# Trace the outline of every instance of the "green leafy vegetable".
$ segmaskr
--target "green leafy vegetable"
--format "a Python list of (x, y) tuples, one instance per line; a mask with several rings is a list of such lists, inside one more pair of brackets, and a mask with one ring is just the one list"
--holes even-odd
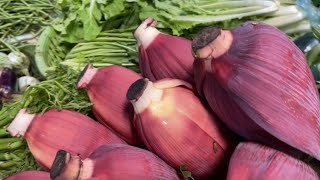
[(194, 180), (194, 178), (192, 176), (190, 171), (187, 171), (187, 166), (183, 164), (181, 165), (180, 166), (180, 171), (184, 177), (186, 177), (192, 180)]
[(229, 0), (225, 1), (219, 0), (193, 0), (189, 1), (185, 0), (177, 0), (167, 1), (157, 0), (151, 1), (145, 0), (141, 0), (137, 2), (141, 8), (140, 15), (140, 19), (144, 19), (148, 17), (152, 17), (158, 21), (158, 27), (169, 29), (172, 34), (181, 36), (190, 37), (190, 30), (192, 34), (200, 26), (217, 25), (227, 29), (229, 29), (239, 25), (244, 22), (250, 20), (262, 21), (268, 24), (285, 29), (286, 33), (293, 33), (310, 31), (310, 26), (308, 22), (304, 21), (304, 17), (299, 9), (295, 6), (294, 1), (290, 2), (290, 1), (281, 2), (270, 0), (246, 1), (237, 1)]
[(60, 32), (65, 41), (72, 43), (76, 43), (81, 42), (84, 40), (89, 41), (93, 40), (99, 35), (102, 30), (107, 29), (113, 29), (121, 27), (122, 28), (126, 28), (132, 26), (128, 22), (128, 26), (124, 26), (124, 22), (132, 17), (125, 16), (133, 11), (131, 10), (135, 10), (135, 5), (127, 1), (123, 0), (108, 0), (110, 1), (102, 0), (76, 0), (70, 1), (62, 0), (58, 2), (59, 7), (63, 13), (52, 24), (52, 25), (56, 31)]
[(43, 112), (51, 108), (66, 109), (75, 110), (87, 115), (91, 112), (91, 104), (87, 95), (85, 91), (81, 91), (76, 89), (75, 84), (79, 75), (79, 71), (67, 68), (61, 65), (51, 71), (48, 71), (48, 76), (47, 80), (43, 81), (36, 85), (28, 87), (24, 93), (21, 102), (23, 107), (29, 109), (31, 113), (36, 113)]
[(71, 68), (81, 69), (89, 63), (91, 63), (96, 67), (103, 67), (115, 64), (116, 65), (120, 65), (138, 71), (137, 62), (138, 64), (138, 51), (136, 45), (136, 40), (134, 39), (132, 34), (133, 28), (128, 29), (116, 30), (105, 31), (101, 32), (95, 40), (79, 43), (74, 47), (71, 50), (66, 56), (64, 61), (61, 62), (61, 64), (69, 66)]

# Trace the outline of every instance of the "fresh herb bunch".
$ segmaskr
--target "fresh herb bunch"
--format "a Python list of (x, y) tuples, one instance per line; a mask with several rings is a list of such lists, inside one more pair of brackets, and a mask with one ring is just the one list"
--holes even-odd
[(54, 70), (48, 70), (48, 75), (47, 80), (41, 82), (35, 86), (31, 86), (25, 91), (21, 100), (22, 106), (29, 109), (30, 113), (37, 113), (44, 112), (49, 109), (53, 108), (62, 109), (68, 109), (78, 111), (86, 115), (90, 113), (91, 109), (91, 104), (87, 95), (85, 91), (77, 90), (75, 84), (79, 75), (79, 71), (68, 68), (62, 65), (57, 66)]

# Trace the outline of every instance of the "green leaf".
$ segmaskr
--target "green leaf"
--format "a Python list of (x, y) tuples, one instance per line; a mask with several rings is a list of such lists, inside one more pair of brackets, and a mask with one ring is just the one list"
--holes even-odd
[(191, 177), (191, 172), (187, 171), (182, 171), (183, 176), (186, 177)]
[(54, 21), (53, 22), (51, 25), (55, 30), (64, 34), (66, 34), (66, 28), (64, 24), (63, 19), (60, 17), (58, 18)]
[(187, 177), (193, 180), (195, 179), (193, 178), (192, 175), (190, 171), (185, 171), (187, 170), (187, 166), (185, 164), (181, 164), (180, 167), (180, 171), (184, 177)]
[(73, 43), (77, 43), (78, 42), (82, 39), (83, 39), (84, 33), (83, 34), (83, 29), (79, 23), (73, 22), (67, 27), (67, 34), (62, 35), (63, 40), (67, 42)]
[(76, 21), (77, 15), (77, 13), (73, 12), (72, 11), (64, 21), (63, 25), (67, 28), (73, 21)]
[(97, 0), (97, 3), (102, 4), (106, 4), (107, 2), (107, 0)]
[(187, 167), (185, 164), (181, 164), (183, 165), (180, 165), (180, 171), (185, 171)]
[(104, 15), (105, 19), (108, 19), (119, 14), (123, 13), (124, 8), (125, 10), (124, 1), (122, 0), (113, 0), (112, 2), (104, 7)]
[(84, 39), (87, 40), (92, 40), (96, 38), (101, 31), (102, 27), (97, 23), (100, 21), (101, 17), (101, 13), (99, 9), (96, 4), (96, 2), (95, 0), (91, 0), (88, 8), (85, 8), (87, 7), (83, 5), (81, 9), (78, 12), (79, 17), (83, 24), (83, 31)]

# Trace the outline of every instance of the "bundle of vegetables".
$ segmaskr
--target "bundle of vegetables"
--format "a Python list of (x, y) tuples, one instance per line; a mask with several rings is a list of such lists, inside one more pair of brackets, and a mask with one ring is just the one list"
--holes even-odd
[[(47, 26), (51, 22), (53, 18), (53, 14), (57, 12), (55, 5), (49, 0), (2, 0), (0, 3), (0, 10), (1, 8), (0, 17), (0, 39), (9, 43), (15, 43), (17, 48), (21, 48), (25, 46), (23, 42), (32, 39), (40, 34), (43, 26)], [(4, 51), (8, 49), (0, 43), (0, 51)]]
[(1, 159), (3, 166), (0, 170), (0, 176), (5, 177), (14, 173), (25, 170), (32, 170), (39, 169), (39, 165), (37, 165), (27, 146), (27, 142), (20, 138), (12, 138), (6, 131), (7, 127), (17, 114), (21, 108), (27, 108), (32, 113), (40, 113), (53, 108), (61, 109), (64, 108), (81, 112), (83, 114), (89, 114), (91, 110), (91, 104), (88, 97), (86, 96), (85, 92), (76, 90), (75, 84), (79, 73), (62, 66), (54, 71), (48, 71), (48, 80), (42, 81), (38, 84), (27, 88), (23, 95), (14, 94), (14, 99), (11, 101), (5, 102), (0, 113), (0, 117), (1, 127), (3, 127), (2, 133), (0, 141), (3, 141), (3, 149), (0, 153), (3, 158)]
[(6, 177), (12, 174), (20, 171), (29, 170), (34, 170), (39, 169), (35, 161), (28, 148), (26, 143), (23, 139), (19, 138), (14, 138), (9, 135), (6, 129), (9, 124), (19, 111), (21, 107), (21, 103), (14, 103), (8, 104), (6, 102), (0, 112), (0, 128), (1, 126), (0, 135), (0, 177)]
[(125, 0), (117, 0), (112, 1), (100, 0), (62, 0), (57, 2), (57, 7), (61, 10), (62, 14), (53, 22), (52, 26), (62, 37), (64, 41), (71, 43), (76, 43), (85, 41), (89, 41), (93, 40), (97, 38), (101, 31), (106, 30), (122, 28), (129, 28), (136, 25), (139, 22), (137, 5), (133, 2)]
[[(221, 2), (216, 0), (208, 1), (199, 0), (195, 1), (189, 1), (177, 0), (168, 2), (160, 1), (149, 1), (145, 0), (133, 1), (122, 0), (116, 1), (95, 1), (97, 0), (85, 1), (81, 0), (71, 1), (64, 0), (57, 2), (57, 7), (62, 13), (53, 21), (52, 26), (56, 32), (52, 29), (47, 32), (43, 33), (43, 39), (47, 39), (48, 35), (52, 40), (50, 47), (46, 47), (49, 42), (40, 38), (40, 45), (37, 51), (36, 60), (40, 73), (45, 76), (46, 66), (53, 67), (56, 62), (60, 62), (66, 60), (65, 64), (78, 69), (89, 63), (102, 67), (111, 64), (116, 64), (126, 66), (138, 71), (136, 67), (137, 52), (135, 48), (135, 42), (131, 40), (131, 33), (124, 33), (133, 30), (129, 28), (136, 26), (139, 21), (144, 19), (149, 16), (155, 17), (159, 23), (158, 27), (171, 31), (175, 34), (181, 35), (190, 38), (194, 32), (202, 26), (215, 23), (219, 23), (222, 27), (227, 28), (234, 27), (249, 19), (247, 18), (264, 21), (269, 24), (281, 27), (284, 32), (292, 33), (310, 31), (310, 26), (304, 15), (298, 7), (292, 2), (281, 2), (269, 0), (253, 1), (244, 2), (236, 1)], [(70, 49), (70, 47), (74, 47), (70, 53), (66, 56)], [(52, 47), (58, 47), (57, 51)], [(44, 66), (41, 62), (46, 62)]]
[(138, 71), (137, 65), (138, 61), (137, 51), (136, 46), (136, 42), (132, 34), (133, 28), (129, 28), (125, 29), (119, 29), (104, 31), (100, 33), (94, 40), (82, 42), (75, 45), (66, 55), (64, 60), (60, 63), (79, 70), (89, 63), (91, 63), (96, 67), (103, 67), (113, 65), (120, 65), (124, 67), (128, 67), (136, 71)]
[(97, 67), (102, 67), (112, 65), (114, 64), (123, 66), (138, 71), (137, 64), (138, 59), (137, 55), (136, 42), (133, 37), (132, 33), (133, 29), (132, 28), (109, 30), (101, 32), (94, 40), (79, 42), (81, 43), (71, 44), (64, 41), (62, 35), (57, 33), (52, 27), (48, 27), (41, 35), (37, 44), (35, 59), (37, 69), (43, 77), (48, 77), (47, 71), (52, 70), (62, 64), (79, 72), (84, 66), (90, 63)]
[(183, 35), (188, 32), (187, 30), (197, 29), (196, 27), (209, 25), (210, 24), (220, 24), (221, 27), (226, 28), (231, 28), (239, 25), (248, 20), (258, 20), (280, 28), (285, 32), (290, 34), (300, 32), (310, 31), (310, 25), (308, 21), (305, 21), (305, 18), (301, 10), (296, 6), (294, 1), (263, 0), (253, 1), (235, 1), (231, 0), (226, 1), (214, 0), (196, 0), (188, 1), (184, 0), (162, 1), (157, 0), (153, 1), (141, 0), (137, 2), (141, 8), (140, 18), (144, 19), (147, 17), (153, 17), (159, 21), (159, 27), (164, 28), (169, 28), (174, 35)]

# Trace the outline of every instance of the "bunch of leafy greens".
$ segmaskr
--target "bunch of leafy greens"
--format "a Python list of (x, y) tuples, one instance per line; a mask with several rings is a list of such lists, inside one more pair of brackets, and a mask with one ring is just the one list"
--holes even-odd
[(60, 32), (65, 41), (72, 43), (82, 42), (84, 40), (88, 41), (93, 40), (97, 37), (102, 30), (106, 29), (125, 28), (137, 25), (139, 20), (137, 11), (138, 7), (136, 4), (129, 1), (121, 0), (113, 0), (109, 1), (105, 0), (58, 0), (57, 2), (58, 6), (62, 13), (60, 15), (52, 24), (52, 25), (56, 31)]
[(192, 28), (198, 25), (204, 25), (213, 24), (219, 22), (226, 21), (230, 24), (230, 20), (236, 19), (236, 24), (243, 22), (242, 18), (250, 16), (255, 16), (276, 11), (278, 8), (277, 4), (271, 0), (244, 1), (222, 0), (174, 0), (170, 1), (158, 0), (151, 1), (145, 0), (139, 0), (138, 3), (142, 9), (141, 8), (140, 19), (143, 19), (147, 17), (152, 17), (156, 19), (159, 23), (159, 27), (167, 28), (171, 29), (174, 35), (179, 35), (183, 34), (183, 30), (187, 30)]
[(141, 8), (139, 16), (141, 20), (145, 19), (147, 17), (152, 17), (158, 21), (158, 28), (162, 28), (168, 30), (167, 32), (171, 34), (191, 38), (198, 29), (210, 25), (216, 25), (226, 29), (233, 28), (249, 20), (261, 21), (279, 28), (288, 34), (292, 34), (310, 31), (310, 24), (304, 17), (300, 9), (295, 4), (295, 0), (249, 0), (245, 1), (223, 0), (174, 0), (170, 1), (160, 0), (140, 0), (136, 2)]
[(83, 114), (88, 115), (91, 111), (91, 103), (85, 91), (76, 89), (76, 85), (77, 79), (79, 75), (79, 70), (70, 69), (62, 65), (58, 65), (60, 66), (55, 68), (51, 72), (49, 69), (47, 80), (43, 81), (36, 85), (29, 87), (24, 93), (20, 101), (22, 103), (22, 107), (27, 108), (32, 113), (40, 113), (52, 108), (63, 109), (68, 109), (80, 112)]
[(66, 65), (72, 68), (84, 67), (89, 63), (93, 64), (93, 66), (98, 68), (113, 65), (120, 65), (124, 67), (129, 68), (137, 72), (139, 71), (138, 66), (138, 51), (136, 45), (136, 41), (133, 36), (132, 31), (134, 31), (133, 27), (128, 29), (118, 29), (103, 31), (99, 34), (95, 40), (83, 42), (76, 44), (68, 53), (65, 57), (61, 64)]

